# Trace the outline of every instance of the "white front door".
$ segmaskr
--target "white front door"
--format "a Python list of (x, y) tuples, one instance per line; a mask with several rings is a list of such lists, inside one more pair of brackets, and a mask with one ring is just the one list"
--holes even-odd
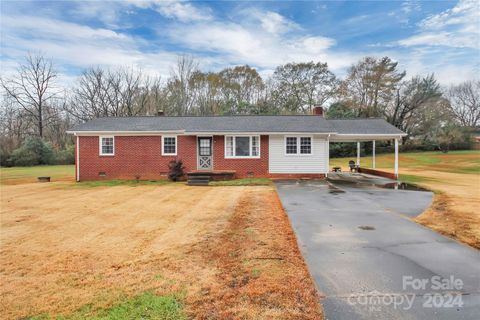
[(212, 162), (213, 161), (212, 156), (212, 137), (198, 137), (198, 158), (197, 156), (198, 161), (197, 166), (198, 170), (212, 170), (213, 167)]

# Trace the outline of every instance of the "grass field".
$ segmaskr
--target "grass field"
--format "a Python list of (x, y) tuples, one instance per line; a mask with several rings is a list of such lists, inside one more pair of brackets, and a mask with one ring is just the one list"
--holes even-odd
[[(446, 154), (438, 152), (400, 153), (400, 179), (405, 182), (414, 183), (432, 190), (436, 192), (435, 200), (432, 207), (419, 217), (417, 221), (438, 231), (480, 249), (480, 214), (477, 209), (480, 205), (480, 151), (453, 151)], [(43, 166), (19, 168), (2, 168), (0, 172), (0, 185), (10, 185), (22, 183), (35, 182), (37, 176), (46, 175), (51, 176), (53, 181), (65, 182), (66, 186), (74, 188), (106, 186), (135, 186), (168, 184), (168, 181), (101, 181), (76, 183), (68, 183), (74, 181), (74, 166)], [(271, 185), (271, 181), (267, 179), (239, 179), (231, 181), (212, 182), (211, 185), (222, 186)], [(393, 172), (394, 158), (393, 154), (379, 154), (376, 159), (376, 168)], [(348, 160), (356, 157), (330, 159), (330, 166), (340, 166), (347, 170)], [(371, 167), (371, 156), (361, 158), (361, 165), (365, 167)]]
[[(451, 237), (455, 238), (476, 248), (480, 248), (480, 197), (480, 151), (453, 151), (446, 154), (440, 152), (400, 153), (399, 164), (400, 181), (414, 183), (436, 192), (433, 205), (415, 220), (420, 223)], [(376, 168), (393, 172), (394, 154), (383, 154), (376, 157)], [(351, 158), (330, 159), (331, 166), (340, 166), (347, 171), (348, 162)], [(361, 166), (371, 167), (371, 157), (361, 157)]]
[[(37, 182), (37, 177), (42, 176), (50, 176), (53, 182), (63, 181), (68, 182), (73, 182), (75, 175), (75, 165), (58, 165), (56, 166), (44, 166), (24, 167), (2, 168), (0, 170), (0, 185), (10, 185)], [(167, 180), (104, 180), (102, 181), (88, 181), (77, 183), (70, 186), (81, 187), (116, 186), (132, 186), (155, 185), (162, 185), (171, 183)], [(270, 179), (262, 178), (246, 178), (244, 179), (240, 179), (224, 181), (214, 181), (210, 182), (210, 186), (253, 186), (272, 185), (272, 181)]]
[[(72, 166), (53, 166), (26, 168), (2, 168), (0, 227), (0, 313), (3, 319), (16, 319), (28, 317), (35, 319), (180, 319), (186, 318), (205, 319), (321, 319), (322, 313), (318, 296), (300, 253), (291, 227), (272, 186), (224, 186), (190, 187), (180, 183), (129, 182), (113, 181), (103, 185), (73, 182)], [(33, 183), (38, 175), (52, 175), (54, 183)]]
[(4, 185), (19, 184), (33, 182), (37, 182), (37, 177), (42, 176), (50, 176), (53, 181), (74, 181), (75, 177), (75, 165), (54, 165), (52, 166), (43, 166), (23, 167), (1, 168), (0, 171), (0, 184)]

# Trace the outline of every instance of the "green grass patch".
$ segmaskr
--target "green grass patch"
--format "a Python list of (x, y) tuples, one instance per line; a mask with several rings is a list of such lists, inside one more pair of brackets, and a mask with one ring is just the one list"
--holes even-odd
[(415, 184), (425, 182), (432, 181), (433, 179), (426, 177), (415, 175), (404, 174), (400, 174), (399, 176), (399, 180), (402, 182), (413, 184)]
[(172, 183), (171, 181), (164, 179), (166, 180), (110, 180), (88, 181), (84, 181), (73, 184), (72, 187), (86, 188), (97, 187), (107, 186), (111, 187), (116, 186), (128, 186), (132, 187), (149, 185), (156, 186), (168, 184)]
[(215, 186), (254, 186), (267, 185), (271, 185), (273, 184), (271, 180), (267, 178), (247, 178), (243, 179), (239, 179), (223, 181), (211, 181), (208, 185)]
[(448, 172), (454, 173), (467, 174), (479, 175), (480, 173), (480, 164), (478, 165), (464, 167), (454, 168), (450, 168), (449, 167)]
[(50, 176), (53, 181), (60, 179), (62, 180), (75, 178), (75, 165), (41, 165), (43, 166), (21, 167), (14, 167), (8, 168), (4, 167), (0, 168), (0, 184), (16, 183), (14, 181), (30, 181), (35, 182), (38, 176)]
[(82, 319), (101, 320), (145, 319), (158, 320), (185, 320), (187, 318), (182, 305), (174, 295), (160, 296), (147, 292), (139, 296), (126, 300), (107, 309), (103, 309), (97, 310), (93, 309), (91, 305), (87, 305), (72, 314), (64, 316), (57, 316), (43, 315), (27, 318), (31, 320), (78, 320)]
[[(407, 152), (399, 154), (399, 165), (400, 169), (405, 168), (411, 168), (454, 173), (471, 174), (480, 174), (480, 151), (476, 150), (462, 150), (460, 151), (453, 151), (446, 153), (438, 152)], [(394, 166), (394, 154), (378, 154), (376, 157), (376, 168), (381, 169), (392, 169)], [(339, 167), (348, 168), (348, 161), (352, 160), (356, 161), (356, 157), (346, 157), (344, 158), (334, 158), (330, 159), (330, 167), (341, 166)], [(360, 166), (367, 168), (371, 168), (372, 164), (372, 155), (367, 155), (360, 158)]]

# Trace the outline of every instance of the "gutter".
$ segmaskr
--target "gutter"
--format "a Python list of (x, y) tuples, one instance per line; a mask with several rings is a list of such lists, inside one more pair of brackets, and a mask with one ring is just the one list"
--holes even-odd
[(278, 134), (283, 135), (288, 134), (295, 135), (310, 134), (327, 135), (336, 134), (336, 132), (314, 132), (310, 131), (290, 132), (269, 132), (247, 131), (193, 131), (191, 132), (183, 130), (159, 131), (77, 131), (69, 130), (65, 132), (68, 134), (72, 134), (76, 136), (83, 135), (106, 135), (110, 134), (115, 135), (152, 135), (173, 134), (196, 135), (267, 135)]

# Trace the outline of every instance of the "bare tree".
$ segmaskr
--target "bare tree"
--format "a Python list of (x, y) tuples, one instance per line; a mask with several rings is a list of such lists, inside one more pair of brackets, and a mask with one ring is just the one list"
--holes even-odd
[(418, 120), (419, 112), (425, 112), (425, 108), (421, 108), (427, 104), (438, 104), (445, 105), (440, 86), (432, 74), (423, 78), (417, 76), (400, 84), (396, 90), (395, 97), (389, 104), (385, 111), (387, 121), (404, 131), (408, 133), (413, 133), (414, 128), (420, 124)]
[(256, 70), (247, 65), (243, 66), (237, 66), (233, 68), (227, 68), (218, 73), (221, 88), (222, 88), (224, 111), (230, 114), (247, 114), (252, 112), (259, 100), (265, 87), (263, 80)]
[(29, 132), (30, 122), (27, 116), (25, 118), (25, 111), (17, 107), (15, 100), (10, 96), (5, 93), (2, 97), (0, 111), (0, 148), (2, 152), (2, 155), (8, 155), (15, 149), (19, 147), (25, 136), (31, 132)]
[(450, 87), (447, 92), (447, 95), (450, 101), (451, 110), (461, 125), (467, 127), (475, 127), (480, 126), (480, 79), (475, 81), (467, 81), (458, 85)]
[(149, 84), (143, 92), (140, 98), (144, 101), (143, 103), (145, 106), (145, 113), (148, 115), (156, 114), (160, 111), (165, 111), (165, 106), (166, 100), (164, 88), (161, 77), (155, 77), (150, 79)]
[(275, 103), (288, 112), (303, 112), (301, 113), (311, 112), (313, 106), (318, 104), (322, 105), (335, 95), (337, 84), (335, 76), (328, 68), (328, 64), (319, 62), (318, 63), (310, 62), (308, 63), (290, 63), (277, 67), (272, 77), (275, 88), (273, 94), (273, 98), (275, 99)]
[(191, 81), (191, 88), (195, 98), (194, 109), (189, 113), (201, 115), (210, 115), (221, 114), (223, 111), (223, 102), (224, 104), (222, 93), (223, 83), (221, 78), (218, 73), (211, 72), (205, 73), (198, 71), (193, 74)]
[(1, 85), (5, 91), (26, 113), (30, 117), (34, 120), (36, 127), (36, 133), (39, 137), (43, 137), (45, 125), (50, 121), (52, 115), (46, 115), (45, 110), (51, 102), (59, 97), (60, 90), (56, 87), (55, 81), (57, 74), (53, 69), (52, 62), (41, 55), (29, 55), (26, 59), (25, 63), (20, 65), (16, 73), (12, 78), (1, 81)]
[[(85, 70), (79, 78), (75, 87), (72, 92), (70, 100), (66, 110), (75, 118), (81, 121), (85, 121), (96, 117), (117, 116), (129, 116), (142, 115), (148, 113), (148, 108), (150, 88), (150, 79), (143, 74), (141, 70), (126, 68), (119, 68), (108, 70), (98, 67)], [(158, 87), (160, 83), (155, 79), (152, 84)]]
[(109, 87), (109, 83), (107, 79), (106, 72), (100, 68), (90, 68), (82, 73), (77, 82), (72, 92), (70, 100), (67, 106), (67, 112), (80, 121), (86, 121), (92, 118), (111, 115), (108, 96)]
[(385, 108), (395, 96), (398, 85), (406, 73), (397, 71), (397, 63), (386, 57), (379, 59), (371, 57), (366, 57), (350, 68), (346, 79), (341, 82), (339, 93), (343, 102), (349, 105), (354, 109), (356, 109), (359, 116), (369, 117), (374, 116), (382, 116)]
[(171, 71), (171, 76), (167, 83), (166, 90), (166, 94), (168, 101), (168, 109), (164, 111), (171, 115), (180, 115), (193, 114), (195, 111), (196, 94), (198, 93), (195, 89), (193, 76), (198, 72), (198, 63), (192, 56), (179, 56), (176, 66)]

